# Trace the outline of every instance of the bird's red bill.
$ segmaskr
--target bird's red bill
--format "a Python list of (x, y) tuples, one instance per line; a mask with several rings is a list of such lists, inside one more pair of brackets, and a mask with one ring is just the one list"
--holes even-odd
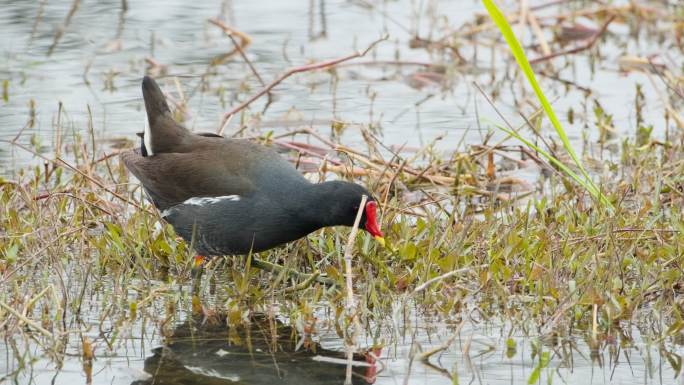
[(374, 237), (378, 238), (382, 238), (383, 234), (380, 230), (379, 226), (377, 222), (377, 213), (376, 215), (377, 204), (375, 201), (371, 201), (366, 204), (365, 209), (366, 218), (365, 229)]

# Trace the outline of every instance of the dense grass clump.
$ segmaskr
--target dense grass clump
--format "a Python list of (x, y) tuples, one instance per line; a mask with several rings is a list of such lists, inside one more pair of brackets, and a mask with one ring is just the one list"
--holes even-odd
[[(679, 335), (682, 327), (681, 287), (684, 220), (681, 215), (683, 150), (678, 138), (663, 146), (652, 144), (638, 147), (625, 140), (621, 163), (602, 162), (611, 171), (603, 174), (600, 185), (615, 209), (595, 205), (590, 196), (572, 186), (545, 164), (538, 166), (553, 172), (543, 174), (533, 194), (497, 191), (502, 185), (491, 182), (498, 167), (479, 145), (446, 159), (430, 158), (442, 178), (450, 178), (454, 183), (439, 186), (419, 181), (405, 170), (387, 174), (385, 181), (407, 186), (403, 191), (378, 182), (375, 194), (384, 198), (382, 222), (389, 242), (384, 249), (364, 234), (356, 239), (353, 273), (360, 320), (375, 343), (387, 343), (387, 333), (393, 329), (393, 308), (409, 305), (421, 313), (449, 322), (473, 316), (505, 322), (515, 329), (562, 336), (584, 330), (596, 344), (639, 326), (644, 334), (662, 340)], [(209, 264), (201, 288), (201, 301), (190, 301), (191, 250), (143, 199), (137, 184), (132, 184), (116, 157), (93, 161), (86, 156), (71, 164), (55, 162), (19, 173), (17, 181), (4, 180), (0, 189), (2, 236), (0, 244), (2, 259), (2, 316), (5, 336), (11, 339), (28, 331), (55, 354), (64, 353), (70, 337), (86, 332), (95, 324), (110, 331), (98, 343), (110, 346), (121, 331), (135, 322), (169, 325), (183, 321), (184, 309), (209, 315), (225, 314), (227, 324), (241, 324), (256, 312), (269, 312), (276, 303), (287, 318), (315, 325), (322, 304), (327, 304), (332, 318), (317, 327), (334, 327), (342, 338), (351, 324), (344, 311), (342, 252), (348, 229), (324, 229), (282, 248), (254, 256), (265, 263), (283, 266), (266, 270), (246, 266), (245, 258), (216, 259)], [(419, 204), (405, 203), (416, 190), (424, 192)], [(511, 155), (501, 149), (489, 148), (496, 153)]]

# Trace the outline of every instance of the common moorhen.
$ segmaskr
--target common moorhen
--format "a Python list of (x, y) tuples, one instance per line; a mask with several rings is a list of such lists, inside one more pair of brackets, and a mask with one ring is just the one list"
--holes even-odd
[(162, 91), (153, 79), (146, 76), (142, 82), (142, 91), (149, 123), (143, 133), (140, 147), (122, 154), (125, 165), (141, 182), (148, 196), (166, 221), (171, 224), (177, 233), (193, 246), (201, 256), (214, 256), (244, 254), (266, 250), (300, 238), (322, 227), (353, 224), (363, 195), (368, 196), (360, 226), (380, 241), (384, 241), (376, 219), (376, 202), (366, 189), (356, 184), (342, 181), (331, 181), (317, 184), (309, 182), (287, 161), (270, 148), (244, 139), (229, 139), (213, 134), (194, 134), (174, 120)]

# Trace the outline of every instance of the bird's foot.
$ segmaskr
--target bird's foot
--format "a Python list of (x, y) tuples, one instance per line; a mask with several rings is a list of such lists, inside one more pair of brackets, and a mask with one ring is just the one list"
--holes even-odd
[(201, 278), (204, 268), (204, 264), (205, 266), (207, 258), (201, 255), (196, 255), (193, 259), (192, 267), (191, 271), (193, 279), (194, 278)]

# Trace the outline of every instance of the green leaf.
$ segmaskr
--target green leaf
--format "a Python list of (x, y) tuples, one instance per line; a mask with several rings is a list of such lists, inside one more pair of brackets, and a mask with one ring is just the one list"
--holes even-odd
[(401, 253), (402, 257), (407, 261), (411, 261), (415, 259), (418, 251), (417, 246), (413, 243), (408, 243), (403, 249)]
[(4, 255), (4, 259), (9, 263), (7, 264), (12, 264), (16, 262), (17, 257), (19, 248), (19, 244), (14, 244), (5, 250)]
[(513, 338), (508, 338), (506, 342), (506, 357), (510, 359), (514, 357), (516, 353), (517, 349), (516, 342)]
[(535, 367), (528, 380), (528, 385), (532, 385), (538, 382), (541, 374), (542, 370), (547, 367), (550, 361), (550, 352), (542, 352), (540, 356), (539, 362), (537, 366)]
[(535, 367), (535, 368), (532, 372), (528, 380), (528, 384), (531, 385), (532, 385), (538, 382), (540, 375), (541, 371), (540, 367)]
[(9, 100), (9, 80), (5, 79), (2, 83), (2, 98), (5, 103), (7, 103)]

